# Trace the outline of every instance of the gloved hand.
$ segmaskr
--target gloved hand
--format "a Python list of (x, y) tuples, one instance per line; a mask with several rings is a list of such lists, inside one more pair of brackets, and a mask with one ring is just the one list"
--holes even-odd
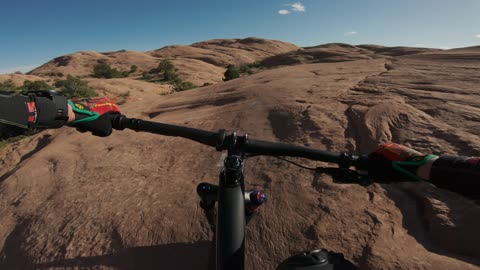
[(426, 180), (417, 176), (417, 169), (429, 161), (439, 157), (434, 155), (426, 155), (405, 146), (393, 143), (385, 143), (380, 145), (377, 149), (368, 155), (369, 164), (368, 168), (369, 174), (373, 177), (376, 182), (382, 182), (384, 183), (396, 181), (403, 181)]
[(91, 131), (93, 135), (104, 137), (109, 136), (112, 132), (112, 126), (110, 118), (110, 114), (119, 114), (120, 111), (115, 103), (111, 100), (105, 97), (99, 98), (89, 98), (78, 100), (69, 100), (68, 103), (75, 114), (75, 120), (69, 124), (81, 132)]

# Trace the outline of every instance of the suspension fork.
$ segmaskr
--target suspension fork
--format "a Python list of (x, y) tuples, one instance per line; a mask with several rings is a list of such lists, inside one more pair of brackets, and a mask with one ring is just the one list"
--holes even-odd
[[(197, 192), (201, 198), (200, 205), (204, 210), (207, 219), (212, 230), (215, 234), (216, 248), (216, 264), (218, 270), (230, 269), (237, 270), (244, 270), (245, 232), (245, 226), (254, 214), (256, 208), (260, 206), (263, 200), (259, 204), (257, 198), (265, 198), (264, 194), (258, 191), (248, 192), (244, 192), (244, 184), (243, 165), (237, 156), (228, 156), (225, 161), (226, 166), (219, 175), (219, 186), (207, 183), (202, 183), (197, 186)], [(216, 212), (215, 206), (215, 202), (218, 202), (218, 212)], [(230, 170), (236, 166), (238, 170)]]

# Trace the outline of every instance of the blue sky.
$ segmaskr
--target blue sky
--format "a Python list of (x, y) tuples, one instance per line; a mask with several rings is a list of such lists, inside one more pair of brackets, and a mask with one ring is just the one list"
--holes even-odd
[(353, 44), (375, 44), (391, 46), (416, 46), (450, 48), (480, 45), (480, 0), (404, 0), (400, 1), (386, 0), (245, 0), (239, 1), (221, 0), (127, 1), (95, 0), (29, 0), (25, 1), (4, 1), (0, 6), (0, 74), (19, 70), (26, 71), (44, 63), (57, 56), (82, 50), (111, 51), (123, 49), (143, 51), (176, 44), (187, 44), (215, 38), (229, 38), (258, 37), (286, 41), (301, 46), (310, 46), (333, 42), (341, 42)]

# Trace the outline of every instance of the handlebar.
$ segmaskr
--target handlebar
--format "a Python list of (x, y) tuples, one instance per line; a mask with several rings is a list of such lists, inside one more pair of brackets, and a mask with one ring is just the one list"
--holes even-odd
[[(352, 165), (358, 169), (367, 169), (368, 158), (364, 156), (357, 156), (346, 153), (335, 153), (304, 147), (280, 143), (259, 140), (247, 139), (245, 147), (245, 153), (255, 155), (278, 156), (284, 156), (299, 157), (319, 161), (338, 164), (340, 168), (349, 169)], [(133, 118), (128, 118), (124, 115), (111, 115), (112, 127), (117, 130), (130, 129), (137, 131), (143, 131), (166, 136), (183, 137), (211, 147), (215, 147), (217, 151), (222, 151), (228, 149), (226, 130), (221, 130), (218, 132), (213, 132), (186, 127), (168, 124), (152, 122)]]

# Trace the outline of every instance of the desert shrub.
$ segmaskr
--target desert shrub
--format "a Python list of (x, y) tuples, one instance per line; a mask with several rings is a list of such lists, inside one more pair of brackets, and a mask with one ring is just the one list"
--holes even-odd
[(147, 81), (151, 81), (149, 80), (153, 79), (153, 75), (151, 73), (147, 72), (143, 72), (142, 75), (142, 79)]
[(27, 80), (26, 80), (20, 88), (19, 86), (19, 90), (27, 91), (34, 90), (49, 90), (54, 88), (46, 82), (42, 80), (33, 81)]
[(171, 83), (175, 85), (179, 84), (182, 82), (177, 72), (178, 71), (173, 64), (168, 60), (162, 60), (157, 67), (150, 70), (150, 71), (142, 73), (142, 79), (148, 81), (160, 81), (167, 82)]
[(13, 81), (9, 79), (2, 83), (0, 83), (0, 91), (15, 91), (17, 88), (13, 82)]
[(203, 87), (208, 86), (213, 84), (209, 82), (206, 82), (202, 85)]
[(227, 81), (238, 78), (240, 77), (240, 73), (238, 69), (233, 65), (228, 65), (227, 68), (226, 72), (224, 74), (224, 81)]
[(60, 80), (55, 83), (55, 86), (59, 88), (61, 92), (70, 98), (74, 98), (89, 97), (96, 96), (98, 95), (94, 89), (88, 86), (88, 82), (80, 79), (69, 74), (66, 80)]
[(129, 73), (129, 71), (120, 71), (114, 68), (112, 70), (111, 66), (105, 63), (100, 63), (94, 66), (93, 74), (93, 77), (98, 78), (108, 78), (106, 79), (115, 78), (119, 78), (128, 77)]
[[(128, 71), (121, 71), (118, 76), (120, 78), (125, 78), (129, 76), (130, 72)], [(113, 69), (114, 72), (116, 72), (116, 69)]]
[(132, 65), (130, 69), (129, 73), (135, 73), (138, 69), (139, 68), (135, 65)]
[(253, 68), (261, 68), (262, 66), (263, 65), (259, 62), (255, 62), (253, 63), (242, 65), (238, 68), (239, 73), (244, 74), (244, 73), (249, 74), (254, 74), (254, 72)]
[(199, 87), (194, 84), (190, 82), (186, 81), (181, 81), (175, 85), (175, 91), (182, 91), (192, 89), (197, 87)]
[(107, 64), (101, 63), (94, 66), (94, 72), (93, 77), (98, 78), (111, 78), (111, 67)]
[(250, 69), (247, 65), (244, 65), (240, 66), (238, 70), (240, 74), (241, 73), (247, 73), (248, 69), (249, 71)]

